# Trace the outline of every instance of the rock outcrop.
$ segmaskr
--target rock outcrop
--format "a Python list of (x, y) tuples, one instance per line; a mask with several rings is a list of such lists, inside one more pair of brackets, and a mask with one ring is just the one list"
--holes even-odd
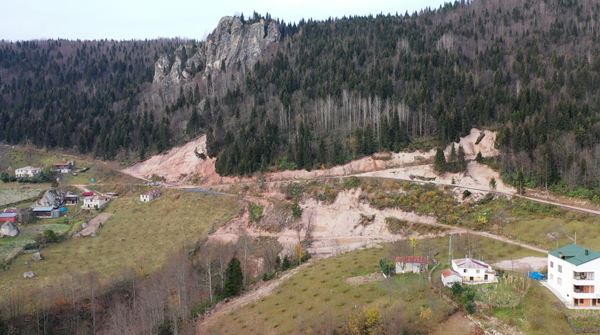
[(0, 228), (0, 237), (5, 236), (10, 237), (14, 237), (18, 235), (19, 234), (19, 230), (18, 229), (14, 224), (10, 222), (5, 222)]
[(44, 193), (44, 194), (35, 204), (34, 206), (48, 207), (52, 207), (56, 208), (61, 206), (64, 202), (65, 193), (63, 191), (57, 190), (49, 190)]
[(222, 71), (223, 67), (228, 68), (240, 65), (244, 67), (251, 68), (271, 46), (277, 44), (281, 38), (278, 24), (273, 21), (260, 20), (252, 23), (243, 23), (239, 17), (226, 16), (222, 18), (214, 31), (208, 36), (206, 40), (198, 45), (188, 44), (181, 46), (171, 56), (162, 54), (156, 62), (153, 83), (163, 86), (180, 84), (192, 79), (197, 73), (201, 73), (205, 76), (217, 72)]

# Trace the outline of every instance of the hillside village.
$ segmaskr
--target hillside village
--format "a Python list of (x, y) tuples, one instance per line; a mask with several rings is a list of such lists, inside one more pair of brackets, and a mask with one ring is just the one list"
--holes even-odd
[[(417, 165), (412, 164), (413, 158), (395, 158), (384, 165), (367, 167), (336, 169), (313, 172), (270, 174), (261, 182), (248, 178), (216, 184), (214, 178), (196, 178), (193, 173), (203, 173), (208, 160), (197, 158), (198, 147), (188, 151), (175, 152), (174, 155), (192, 155), (198, 163), (185, 180), (203, 180), (207, 185), (193, 185), (189, 181), (161, 178), (160, 173), (170, 174), (168, 167), (152, 171), (151, 175), (127, 179), (129, 184), (105, 183), (116, 176), (108, 170), (97, 175), (95, 163), (87, 161), (49, 164), (53, 178), (59, 178), (55, 186), (36, 180), (36, 175), (16, 178), (17, 168), (13, 172), (16, 182), (10, 181), (6, 184), (20, 187), (45, 186), (34, 199), (14, 205), (4, 204), (0, 216), (2, 223), (0, 246), (11, 239), (30, 238), (34, 244), (23, 244), (7, 253), (5, 269), (14, 274), (19, 286), (50, 278), (46, 269), (56, 263), (54, 252), (78, 239), (85, 244), (101, 238), (125, 209), (117, 204), (124, 202), (135, 204), (136, 211), (149, 211), (173, 199), (174, 194), (201, 194), (205, 197), (217, 197), (234, 192), (241, 192), (248, 203), (241, 215), (224, 223), (209, 235), (209, 243), (239, 243), (244, 239), (270, 239), (282, 247), (275, 253), (280, 261), (273, 268), (267, 264), (253, 268), (242, 262), (242, 273), (258, 280), (256, 286), (249, 286), (239, 299), (275, 285), (284, 285), (287, 274), (313, 267), (325, 260), (383, 247), (367, 265), (368, 273), (348, 275), (348, 285), (362, 291), (364, 287), (385, 284), (418, 286), (439, 294), (446, 299), (435, 303), (463, 311), (460, 317), (468, 319), (468, 329), (494, 329), (501, 333), (515, 333), (520, 326), (491, 325), (490, 315), (494, 310), (525, 303), (532, 289), (541, 301), (561, 303), (569, 320), (586, 320), (586, 325), (593, 323), (584, 311), (597, 309), (593, 269), (598, 253), (575, 244), (560, 245), (566, 236), (552, 235), (559, 239), (542, 245), (497, 232), (489, 225), (496, 221), (496, 204), (534, 202), (538, 199), (515, 198), (518, 190), (502, 185), (500, 176), (487, 173), (488, 178), (481, 178), (481, 168), (467, 172), (438, 174), (431, 168), (433, 154), (421, 154)], [(236, 297), (229, 302), (218, 302), (197, 317), (199, 329), (211, 329), (228, 317), (222, 311), (237, 309), (243, 316), (248, 305), (238, 305)], [(469, 166), (476, 163), (476, 153), (491, 145), (484, 141), (474, 145), (473, 138), (459, 141), (468, 151)], [(546, 209), (515, 209), (519, 215), (539, 217)], [(432, 197), (433, 208), (411, 202), (410, 198)], [(456, 203), (470, 209), (459, 214), (460, 206), (448, 211), (441, 210), (445, 204)], [(580, 216), (590, 215), (591, 222), (595, 221), (591, 207), (582, 207)], [(61, 227), (47, 230), (33, 229), (40, 235), (31, 235), (32, 227)], [(468, 219), (459, 225), (452, 218), (456, 215)], [(299, 217), (287, 211), (298, 204)], [(174, 216), (182, 218), (195, 210), (190, 209)], [(498, 183), (493, 189), (488, 180), (498, 177)], [(325, 181), (318, 183), (311, 181), (317, 176)], [(431, 309), (434, 319), (441, 310)], [(27, 258), (24, 266), (13, 266)], [(419, 328), (430, 322), (421, 320)], [(494, 251), (485, 244), (497, 245)], [(342, 324), (345, 317), (335, 316)], [(45, 171), (32, 165), (33, 171)], [(429, 313), (427, 308), (416, 313)], [(524, 218), (515, 216), (516, 223)], [(136, 225), (134, 219), (126, 225)], [(268, 262), (264, 254), (261, 262)], [(451, 147), (446, 150), (449, 158)]]
[[(165, 335), (311, 334), (330, 335), (575, 335), (600, 334), (600, 109), (596, 105), (600, 98), (600, 4), (590, 0), (474, 0), (449, 3), (415, 12), (336, 16), (294, 22), (260, 14), (224, 16), (204, 39), (166, 38), (138, 40), (0, 40), (0, 335), (38, 334)], [(175, 16), (183, 23), (196, 4), (174, 2), (184, 11)], [(147, 22), (142, 5), (136, 24)]]

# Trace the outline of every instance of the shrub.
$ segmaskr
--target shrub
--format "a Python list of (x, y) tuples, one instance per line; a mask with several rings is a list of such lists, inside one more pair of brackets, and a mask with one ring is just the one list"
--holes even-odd
[(39, 244), (44, 244), (55, 243), (60, 241), (60, 237), (52, 230), (51, 229), (47, 229), (43, 231), (43, 233), (36, 238), (36, 242)]
[(462, 294), (463, 290), (463, 289), (462, 285), (458, 283), (454, 283), (452, 287), (451, 288), (453, 296), (458, 297)]
[(473, 194), (468, 190), (464, 190), (462, 194), (462, 198), (463, 200), (471, 196)]
[(402, 220), (392, 217), (386, 217), (385, 222), (389, 231), (394, 234), (402, 234), (406, 232), (410, 225), (408, 221)]
[(159, 325), (157, 329), (156, 334), (161, 335), (172, 335), (173, 333), (173, 328), (170, 320), (165, 320)]
[(350, 176), (352, 177), (345, 178), (343, 183), (344, 189), (350, 189), (357, 188), (361, 185), (361, 181), (359, 178), (355, 176)]
[(484, 159), (481, 153), (482, 152), (478, 152), (478, 154), (476, 156), (476, 162), (481, 163), (483, 163)]
[(374, 308), (370, 308), (368, 309), (364, 309), (362, 312), (356, 313), (350, 316), (345, 326), (347, 334), (355, 335), (368, 334), (384, 334), (384, 326), (383, 319), (378, 309)]
[(465, 304), (465, 310), (470, 314), (474, 314), (476, 311), (476, 306), (474, 302), (472, 301), (470, 301)]
[(249, 212), (251, 221), (257, 223), (262, 219), (263, 213), (263, 207), (259, 205), (250, 202), (249, 207)]
[(220, 299), (215, 299), (212, 303), (210, 300), (206, 300), (201, 302), (192, 308), (192, 318), (195, 318), (204, 314), (208, 311), (213, 308)]
[(295, 182), (287, 185), (286, 192), (285, 192), (288, 199), (300, 200), (301, 197), (304, 191), (304, 187), (299, 183)]
[(284, 271), (288, 270), (291, 266), (291, 264), (287, 255), (283, 259), (281, 267), (283, 271)]
[(302, 216), (303, 210), (298, 203), (299, 202), (295, 202), (292, 206), (292, 217), (295, 219), (300, 219)]
[(24, 250), (35, 250), (39, 248), (39, 244), (36, 242), (29, 242), (31, 243), (27, 243), (24, 247)]
[(382, 258), (379, 263), (381, 271), (387, 276), (392, 275), (394, 274), (395, 270), (395, 264), (392, 262), (384, 258)]
[(262, 280), (264, 281), (268, 281), (274, 279), (276, 276), (276, 271), (270, 271), (272, 272), (267, 272), (263, 273)]

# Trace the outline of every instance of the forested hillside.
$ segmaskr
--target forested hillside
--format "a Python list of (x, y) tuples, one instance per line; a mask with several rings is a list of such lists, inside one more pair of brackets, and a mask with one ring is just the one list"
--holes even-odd
[(143, 144), (153, 150), (166, 148), (168, 143), (165, 133), (169, 130), (150, 110), (146, 110), (140, 102), (139, 96), (151, 82), (154, 74), (154, 63), (160, 54), (174, 50), (183, 41), (175, 40), (132, 41), (117, 42), (113, 41), (74, 41), (58, 40), (50, 41), (0, 42), (0, 141), (11, 143), (30, 142), (40, 147), (74, 148), (83, 153), (92, 152), (102, 158), (114, 158), (119, 150), (125, 147), (135, 148)]
[[(207, 53), (197, 56), (198, 45), (177, 41), (113, 42), (33, 42), (0, 45), (0, 140), (12, 143), (30, 141), (41, 146), (73, 147), (108, 158), (120, 155), (141, 157), (200, 133), (208, 134), (210, 156), (217, 156), (217, 170), (223, 174), (246, 174), (266, 169), (313, 168), (340, 163), (381, 150), (398, 150), (419, 145), (442, 145), (467, 133), (473, 126), (497, 128), (502, 156), (500, 165), (508, 181), (522, 171), (530, 185), (599, 188), (600, 179), (600, 79), (599, 26), (600, 2), (589, 0), (481, 0), (457, 3), (411, 15), (404, 14), (346, 18), (323, 21), (304, 21), (292, 25), (256, 15), (248, 21), (242, 17), (230, 22), (231, 27), (251, 26), (275, 36), (257, 61), (247, 64)], [(209, 38), (207, 50), (222, 50), (233, 28), (216, 29), (227, 38)], [(152, 63), (167, 54), (157, 63), (165, 80), (152, 83)], [(235, 55), (256, 54), (255, 49)], [(202, 63), (210, 56), (213, 64)]]
[(297, 167), (313, 168), (323, 163), (332, 164), (379, 150), (399, 150), (419, 137), (432, 136), (443, 144), (467, 133), (472, 126), (493, 127), (500, 131), (498, 144), (503, 152), (501, 166), (507, 178), (512, 179), (520, 169), (532, 185), (556, 185), (597, 187), (600, 179), (600, 127), (599, 98), (600, 62), (598, 37), (600, 4), (594, 1), (487, 1), (446, 5), (443, 9), (410, 16), (405, 15), (349, 18), (324, 22), (301, 22), (299, 32), (285, 39), (274, 58), (256, 65), (246, 81), (222, 99), (221, 108), (225, 126), (212, 125), (212, 154), (219, 154), (218, 169), (226, 173), (246, 173), (275, 164), (283, 157)]

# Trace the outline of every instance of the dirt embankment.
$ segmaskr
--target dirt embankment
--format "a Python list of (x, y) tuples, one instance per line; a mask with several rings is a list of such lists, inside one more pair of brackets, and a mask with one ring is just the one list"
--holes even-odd
[[(361, 190), (341, 191), (333, 203), (329, 204), (310, 199), (302, 203), (303, 213), (299, 222), (294, 223), (278, 232), (270, 232), (259, 229), (255, 224), (251, 224), (247, 210), (237, 219), (217, 230), (210, 238), (226, 242), (232, 242), (244, 234), (254, 237), (266, 236), (275, 237), (282, 246), (284, 253), (290, 253), (298, 242), (307, 239), (311, 241), (311, 245), (308, 251), (315, 256), (329, 256), (363, 247), (372, 247), (384, 242), (389, 242), (407, 238), (405, 234), (395, 234), (390, 232), (385, 222), (385, 217), (393, 217), (410, 222), (433, 225), (437, 220), (433, 217), (420, 215), (395, 209), (388, 209), (380, 210), (373, 208), (368, 204), (360, 201)], [(263, 204), (266, 214), (273, 207)], [(371, 218), (365, 223), (365, 217)], [(422, 236), (429, 237), (434, 235)]]
[(174, 147), (165, 153), (157, 155), (123, 170), (124, 173), (143, 179), (150, 179), (153, 175), (161, 177), (165, 179), (167, 183), (178, 184), (188, 184), (211, 185), (231, 183), (238, 178), (221, 177), (216, 172), (215, 166), (216, 158), (211, 158), (206, 155), (206, 136), (202, 136), (179, 147)]
[[(426, 179), (430, 183), (441, 185), (454, 185), (475, 190), (478, 189), (484, 192), (489, 191), (496, 191), (509, 194), (513, 194), (517, 191), (511, 186), (502, 182), (500, 174), (486, 165), (480, 164), (474, 161), (470, 161), (467, 166), (467, 170), (463, 173), (445, 173), (440, 175), (435, 172), (433, 166), (430, 164), (396, 168), (370, 172), (357, 175), (367, 177), (376, 177), (420, 181), (416, 178)], [(490, 182), (493, 178), (497, 184), (494, 190), (490, 185)]]
[[(170, 184), (193, 184), (205, 186), (250, 182), (253, 178), (245, 178), (223, 177), (217, 174), (215, 167), (216, 158), (200, 158), (198, 153), (206, 153), (206, 136), (202, 136), (182, 146), (173, 148), (167, 152), (150, 158), (122, 171), (138, 178), (147, 179), (154, 175), (162, 177)], [(269, 173), (265, 175), (266, 182), (342, 176), (416, 165), (421, 166), (426, 165), (434, 156), (435, 150), (421, 151), (377, 154), (352, 161), (346, 164), (326, 169), (308, 170), (292, 170)], [(499, 152), (494, 146), (496, 135), (494, 131), (473, 129), (469, 135), (462, 138), (456, 145), (463, 145), (467, 159), (474, 159), (477, 153), (481, 152), (484, 157), (496, 156)], [(449, 145), (445, 150), (449, 153), (451, 149)]]

